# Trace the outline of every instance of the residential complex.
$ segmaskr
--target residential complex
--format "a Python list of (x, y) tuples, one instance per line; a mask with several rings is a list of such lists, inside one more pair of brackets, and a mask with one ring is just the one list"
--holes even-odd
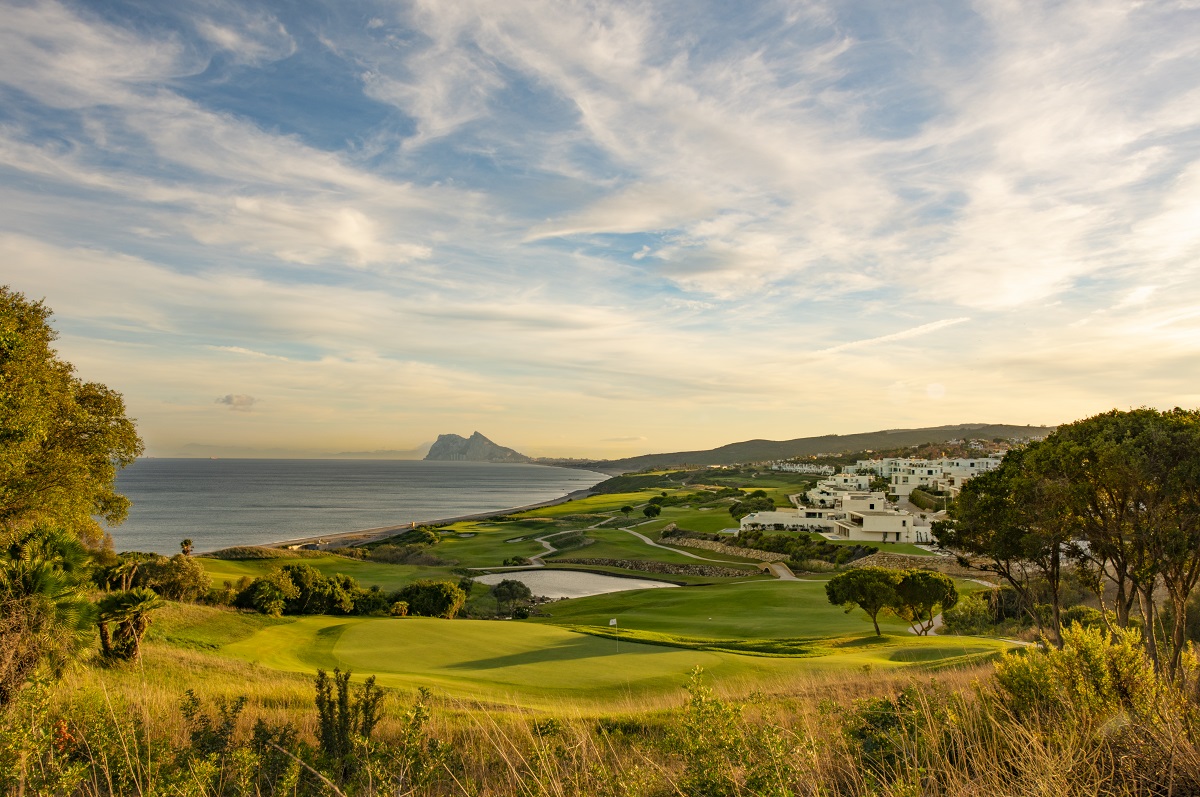
[(843, 468), (843, 472), (821, 480), (802, 496), (791, 496), (797, 505), (795, 510), (751, 513), (741, 520), (740, 529), (818, 532), (831, 539), (877, 543), (906, 543), (925, 544), (933, 542), (929, 518), (897, 507), (889, 501), (887, 493), (870, 490), (872, 477), (885, 478), (889, 484), (889, 492), (900, 498), (907, 498), (915, 487), (923, 487), (956, 495), (964, 483), (974, 476), (998, 467), (1001, 460), (997, 455), (988, 457), (927, 460), (907, 458), (864, 460)]

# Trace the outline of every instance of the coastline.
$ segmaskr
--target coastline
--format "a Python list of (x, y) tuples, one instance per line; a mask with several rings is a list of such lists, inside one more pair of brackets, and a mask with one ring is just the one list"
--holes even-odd
[(323, 549), (331, 547), (343, 547), (363, 544), (386, 538), (416, 527), (448, 525), (456, 522), (485, 519), (491, 517), (559, 505), (574, 500), (587, 497), (593, 493), (590, 487), (565, 494), (558, 498), (528, 505), (433, 520), (419, 520), (397, 525), (318, 535), (272, 542), (263, 543), (255, 547), (278, 548), (309, 544), (317, 544)]

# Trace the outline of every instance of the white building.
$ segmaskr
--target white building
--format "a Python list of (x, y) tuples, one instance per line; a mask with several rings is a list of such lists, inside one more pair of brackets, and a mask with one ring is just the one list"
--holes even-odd
[(784, 472), (807, 473), (822, 475), (831, 475), (835, 473), (835, 467), (828, 465), (822, 465), (810, 463), (775, 462), (770, 465), (771, 470)]
[(899, 460), (889, 468), (890, 472), (889, 481), (891, 493), (900, 496), (908, 496), (915, 487), (930, 487), (940, 490), (949, 488), (954, 495), (973, 476), (998, 468), (1002, 458), (997, 456), (975, 458), (947, 458), (932, 460), (917, 459)]
[(795, 511), (778, 511), (753, 513), (744, 517), (739, 525), (742, 530), (819, 532), (829, 537), (850, 541), (873, 543), (927, 543), (932, 541), (929, 525), (921, 518), (906, 511), (893, 508), (883, 492), (853, 491), (830, 491), (836, 503), (831, 506), (798, 507)]

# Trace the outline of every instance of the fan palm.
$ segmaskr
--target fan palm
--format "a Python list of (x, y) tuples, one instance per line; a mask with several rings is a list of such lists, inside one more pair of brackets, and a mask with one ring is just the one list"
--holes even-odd
[(57, 675), (84, 645), (93, 615), (93, 607), (86, 597), (89, 555), (76, 536), (57, 527), (36, 526), (30, 528), (0, 532), (0, 710), (5, 709), (32, 672), (43, 662), (48, 663)]
[(102, 651), (106, 658), (120, 660), (137, 660), (140, 656), (140, 642), (151, 621), (150, 613), (164, 605), (162, 599), (150, 589), (139, 587), (133, 589), (107, 594), (99, 603), (99, 626)]

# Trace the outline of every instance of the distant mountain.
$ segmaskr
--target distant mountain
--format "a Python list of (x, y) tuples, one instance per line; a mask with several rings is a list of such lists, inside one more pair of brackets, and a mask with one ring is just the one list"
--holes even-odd
[(429, 461), (509, 462), (518, 463), (531, 462), (530, 458), (523, 455), (510, 448), (500, 446), (476, 431), (468, 439), (455, 434), (441, 434), (430, 448), (423, 460)]
[(626, 473), (652, 468), (686, 465), (721, 465), (778, 460), (821, 454), (839, 454), (869, 450), (885, 450), (967, 438), (1016, 440), (1045, 437), (1056, 427), (1019, 426), (1002, 424), (961, 424), (928, 428), (886, 430), (846, 435), (828, 435), (783, 441), (755, 440), (728, 444), (711, 450), (691, 451), (644, 455), (617, 460), (599, 461), (583, 465), (571, 463), (576, 466), (609, 473)]

